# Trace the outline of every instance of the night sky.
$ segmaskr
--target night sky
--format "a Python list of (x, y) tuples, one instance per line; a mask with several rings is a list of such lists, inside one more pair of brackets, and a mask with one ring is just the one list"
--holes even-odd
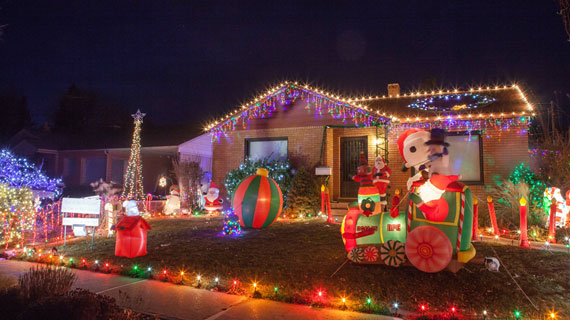
[(385, 94), (387, 83), (399, 82), (405, 92), (418, 87), (425, 79), (434, 78), (442, 88), (519, 82), (540, 103), (548, 103), (554, 90), (570, 91), (570, 45), (555, 1), (379, 1), (299, 1), (295, 2), (205, 1), (11, 1), (3, 2), (0, 12), (0, 25), (6, 25), (0, 43), (0, 90), (26, 95), (36, 123), (46, 120), (57, 104), (59, 97), (72, 83), (95, 91), (105, 99), (117, 101), (135, 111), (139, 106), (154, 122), (175, 123), (207, 120), (236, 106), (264, 88), (286, 79), (304, 81), (345, 94)]

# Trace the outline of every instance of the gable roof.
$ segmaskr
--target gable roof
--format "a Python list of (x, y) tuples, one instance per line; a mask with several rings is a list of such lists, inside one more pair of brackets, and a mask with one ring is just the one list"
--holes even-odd
[(333, 94), (327, 93), (321, 90), (313, 88), (307, 85), (301, 85), (296, 82), (285, 82), (277, 86), (272, 88), (247, 104), (241, 106), (219, 119), (206, 126), (205, 131), (210, 131), (211, 135), (218, 136), (223, 134), (227, 131), (233, 131), (239, 125), (244, 125), (251, 120), (258, 118), (270, 118), (273, 112), (277, 111), (277, 108), (292, 104), (299, 99), (304, 99), (309, 103), (315, 105), (315, 112), (328, 114), (334, 119), (351, 119), (356, 124), (362, 126), (385, 124), (389, 122), (388, 118), (372, 111), (366, 106)]
[(207, 125), (204, 131), (208, 131), (214, 136), (218, 136), (227, 131), (233, 131), (239, 125), (256, 118), (269, 118), (276, 109), (276, 99), (282, 105), (293, 103), (299, 96), (325, 102), (329, 112), (333, 117), (340, 115), (355, 118), (357, 125), (359, 120), (365, 119), (359, 123), (365, 126), (384, 124), (398, 125), (403, 124), (440, 122), (441, 119), (470, 121), (465, 127), (472, 127), (471, 121), (476, 122), (476, 127), (484, 126), (485, 121), (496, 119), (519, 119), (508, 123), (528, 123), (525, 117), (534, 116), (533, 108), (518, 85), (470, 88), (469, 90), (439, 90), (441, 91), (407, 93), (393, 97), (377, 96), (373, 97), (349, 98), (334, 94), (306, 85), (286, 81), (262, 94), (255, 99)]
[(447, 117), (470, 118), (509, 118), (533, 115), (533, 108), (517, 85), (500, 87), (472, 88), (466, 91), (454, 90), (446, 90), (427, 92), (418, 92), (400, 95), (393, 97), (365, 97), (355, 100), (366, 105), (372, 110), (377, 111), (391, 119), (403, 123), (419, 121), (435, 121)]

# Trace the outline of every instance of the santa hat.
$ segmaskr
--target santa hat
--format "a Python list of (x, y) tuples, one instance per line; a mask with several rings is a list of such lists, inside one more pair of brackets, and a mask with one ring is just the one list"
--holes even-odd
[(405, 157), (404, 156), (404, 150), (406, 146), (406, 140), (411, 141), (414, 137), (422, 135), (425, 130), (415, 128), (411, 128), (402, 133), (398, 138), (397, 143), (399, 151), (402, 157), (406, 161)]
[(210, 184), (209, 189), (214, 189), (219, 190), (218, 186), (212, 181), (210, 181)]
[(368, 166), (368, 162), (366, 156), (365, 157), (364, 152), (361, 151), (360, 153), (360, 157), (359, 164), (361, 166)]

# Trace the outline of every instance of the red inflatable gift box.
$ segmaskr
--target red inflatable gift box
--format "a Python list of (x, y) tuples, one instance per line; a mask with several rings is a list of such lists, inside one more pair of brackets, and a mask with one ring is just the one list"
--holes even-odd
[(139, 216), (123, 216), (116, 225), (117, 235), (115, 253), (116, 256), (122, 256), (130, 258), (139, 256), (143, 256), (147, 254), (147, 230), (151, 228), (145, 219)]

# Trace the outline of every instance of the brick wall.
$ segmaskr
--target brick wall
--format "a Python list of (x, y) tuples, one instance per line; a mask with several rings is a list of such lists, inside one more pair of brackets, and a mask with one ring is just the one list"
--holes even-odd
[(236, 169), (245, 158), (245, 139), (252, 138), (288, 137), (288, 157), (293, 167), (305, 166), (310, 172), (314, 172), (314, 168), (319, 164), (321, 155), (321, 150), (323, 135), (323, 126), (313, 126), (311, 127), (283, 128), (262, 129), (230, 132), (227, 137), (221, 137), (220, 140), (213, 143), (213, 161), (212, 165), (213, 181), (219, 185), (224, 196), (225, 196), (225, 189), (223, 186), (223, 182), (227, 174), (230, 170)]

